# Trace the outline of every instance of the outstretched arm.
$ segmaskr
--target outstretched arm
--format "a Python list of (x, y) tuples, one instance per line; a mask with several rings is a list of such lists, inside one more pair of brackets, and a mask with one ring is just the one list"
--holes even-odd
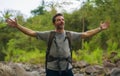
[(90, 37), (98, 33), (103, 30), (105, 30), (109, 27), (110, 23), (108, 22), (103, 22), (105, 23), (100, 23), (100, 26), (98, 28), (87, 31), (82, 33), (81, 37), (84, 38)]
[(16, 19), (12, 19), (8, 18), (6, 21), (7, 25), (13, 27), (17, 28), (18, 29), (25, 34), (30, 36), (35, 37), (36, 36), (36, 32), (23, 26), (22, 26), (19, 24), (18, 23)]

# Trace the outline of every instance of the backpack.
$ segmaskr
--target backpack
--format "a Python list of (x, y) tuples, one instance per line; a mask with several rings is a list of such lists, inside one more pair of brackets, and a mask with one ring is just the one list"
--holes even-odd
[[(52, 43), (56, 33), (55, 31), (51, 31), (49, 37), (47, 48), (46, 55), (46, 59), (45, 66), (47, 70), (47, 62), (54, 61), (54, 60), (58, 60), (59, 62), (60, 59), (51, 57), (52, 56), (49, 56), (50, 51)], [(66, 35), (65, 39), (68, 39), (69, 46), (71, 54), (71, 56), (68, 58), (62, 59), (61, 60), (67, 60), (69, 62), (67, 65), (66, 71), (68, 68), (69, 63), (73, 63), (72, 62), (72, 53), (71, 40), (71, 33), (68, 31), (66, 31)], [(59, 63), (58, 66), (59, 67)], [(59, 69), (60, 69), (61, 68), (59, 68)]]

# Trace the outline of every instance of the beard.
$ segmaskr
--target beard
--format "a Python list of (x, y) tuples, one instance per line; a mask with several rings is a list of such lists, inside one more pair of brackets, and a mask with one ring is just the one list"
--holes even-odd
[(64, 25), (60, 25), (56, 26), (57, 31), (58, 30), (60, 30), (64, 29)]

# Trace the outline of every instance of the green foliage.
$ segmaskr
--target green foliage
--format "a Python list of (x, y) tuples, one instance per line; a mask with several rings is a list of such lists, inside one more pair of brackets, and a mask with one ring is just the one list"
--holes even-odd
[(108, 46), (107, 50), (109, 51), (113, 51), (118, 49), (118, 43), (110, 41), (108, 41)]
[[(35, 41), (30, 38), (24, 35), (19, 33), (18, 36), (16, 34), (16, 38), (17, 36), (16, 40), (14, 37), (14, 39), (10, 39), (8, 45), (7, 43), (8, 47), (7, 45), (7, 51), (5, 52), (6, 56), (5, 59), (6, 61), (21, 62), (36, 63), (44, 63), (44, 59), (45, 55), (46, 54), (40, 53), (41, 51), (37, 49), (35, 49), (35, 45), (31, 42), (33, 41)], [(25, 41), (26, 43), (27, 44), (24, 43)], [(20, 38), (19, 35), (21, 36)]]
[(89, 63), (92, 64), (102, 64), (102, 60), (103, 50), (99, 48), (94, 49), (96, 50), (90, 51), (90, 48), (88, 43), (87, 43), (84, 44), (84, 49), (82, 50), (78, 50), (77, 52), (73, 52), (73, 59), (77, 61), (84, 60)]
[(40, 31), (53, 30), (54, 26), (53, 28), (52, 19), (52, 14), (48, 13), (43, 14), (45, 15), (41, 15), (35, 16), (33, 17), (28, 19), (26, 24), (24, 25), (27, 26), (27, 27), (32, 29), (35, 30)]
[[(109, 54), (111, 51), (117, 51), (120, 55), (119, 51), (120, 51), (120, 27), (120, 7), (119, 0), (89, 0), (89, 1), (84, 3), (82, 7), (78, 10), (76, 10), (71, 13), (64, 13), (66, 23), (65, 28), (67, 30), (75, 31), (80, 32), (85, 31), (98, 27), (101, 21), (110, 21), (110, 28), (105, 31), (101, 32), (95, 36), (84, 40), (85, 41), (82, 45), (81, 40), (78, 42), (74, 43), (74, 49), (81, 49), (81, 46), (83, 46), (82, 50), (77, 51), (77, 53), (75, 52), (73, 52), (73, 58), (76, 60), (85, 60), (90, 63), (100, 63), (102, 62), (101, 58), (103, 53)], [(7, 12), (3, 12), (3, 18), (1, 18), (0, 23), (0, 49), (1, 51), (0, 52), (1, 60), (4, 60), (5, 55), (6, 56), (6, 60), (18, 61), (26, 62), (30, 62), (34, 63), (39, 62), (43, 62), (44, 57), (46, 48), (46, 46), (45, 42), (41, 41), (38, 41), (37, 39), (30, 37), (27, 36), (19, 32), (18, 29), (8, 27), (4, 21), (4, 18), (13, 17), (14, 14), (15, 12), (16, 11), (11, 12), (9, 11), (5, 11)], [(19, 14), (16, 15), (18, 16), (14, 16), (15, 17), (17, 17), (18, 21), (21, 25), (36, 31), (41, 31), (54, 30), (54, 27), (51, 20), (54, 13), (55, 14), (56, 12), (55, 7), (51, 7), (55, 9), (50, 10), (52, 11), (47, 12), (42, 9), (44, 8), (38, 9), (41, 10), (45, 13), (41, 15), (36, 15), (32, 17), (25, 20), (23, 16)]]
[(0, 28), (2, 28), (6, 26), (6, 24), (5, 23), (1, 23), (0, 26)]
[(40, 52), (37, 48), (36, 50), (27, 52), (28, 51), (17, 49), (13, 49), (15, 50), (8, 50), (7, 54), (6, 52), (7, 55), (5, 59), (7, 61), (19, 62), (30, 63), (34, 64), (41, 63), (41, 64), (45, 62), (45, 53), (44, 52), (40, 53)]
[(13, 15), (10, 13), (14, 11), (9, 10), (5, 10), (4, 12), (0, 11), (0, 12), (5, 19), (9, 18)]

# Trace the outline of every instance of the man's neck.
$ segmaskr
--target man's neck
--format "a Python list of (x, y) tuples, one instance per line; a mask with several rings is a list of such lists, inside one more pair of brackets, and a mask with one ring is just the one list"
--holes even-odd
[(66, 30), (62, 29), (58, 29), (60, 30), (56, 29), (55, 31), (59, 33), (62, 33)]

